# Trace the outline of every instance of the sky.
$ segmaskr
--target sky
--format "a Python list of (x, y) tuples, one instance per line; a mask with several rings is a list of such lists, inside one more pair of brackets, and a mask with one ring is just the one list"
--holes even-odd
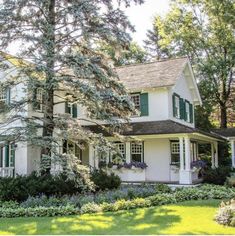
[(152, 24), (154, 16), (157, 14), (162, 15), (166, 14), (169, 9), (169, 6), (170, 0), (145, 0), (145, 3), (141, 5), (133, 5), (125, 10), (126, 13), (129, 18), (130, 22), (135, 26), (136, 31), (132, 36), (134, 41), (135, 41), (141, 45), (143, 45), (143, 41), (146, 37), (146, 34), (147, 30), (152, 28)]

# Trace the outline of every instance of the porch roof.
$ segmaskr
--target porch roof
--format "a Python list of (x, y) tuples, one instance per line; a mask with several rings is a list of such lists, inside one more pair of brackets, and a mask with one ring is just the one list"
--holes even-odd
[(213, 132), (220, 135), (221, 136), (228, 138), (235, 138), (235, 127), (233, 128), (226, 128), (214, 129)]
[[(223, 141), (225, 139), (218, 134), (210, 132), (206, 132), (197, 128), (193, 128), (176, 122), (171, 120), (164, 120), (162, 121), (158, 121), (140, 122), (130, 123), (129, 127), (125, 131), (121, 132), (121, 134), (126, 136), (143, 135), (153, 135), (174, 134), (191, 134), (196, 133)], [(90, 126), (91, 131), (96, 132), (102, 132), (107, 136), (109, 136), (106, 131), (105, 133), (100, 127), (96, 126)]]

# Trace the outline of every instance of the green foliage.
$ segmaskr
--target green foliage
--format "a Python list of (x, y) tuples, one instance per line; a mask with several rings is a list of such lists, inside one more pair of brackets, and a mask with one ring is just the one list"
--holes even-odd
[(68, 180), (67, 177), (62, 174), (54, 176), (50, 175), (43, 175), (45, 176), (38, 175), (35, 171), (31, 175), (27, 176), (16, 176), (15, 178), (9, 177), (4, 178), (0, 178), (0, 200), (12, 200), (21, 201), (25, 200), (30, 196), (36, 196), (40, 194), (44, 194), (48, 196), (51, 195), (63, 195), (68, 194), (72, 195), (73, 194), (91, 190), (90, 185), (86, 186), (82, 180), (79, 185), (73, 180)]
[(93, 202), (89, 202), (91, 203), (88, 203), (82, 206), (81, 209), (81, 213), (85, 214), (86, 213), (92, 213), (101, 212), (102, 210), (101, 206)]
[(213, 184), (223, 185), (225, 182), (227, 177), (230, 175), (231, 169), (230, 167), (222, 167), (224, 166), (213, 169), (212, 168), (208, 168), (204, 170), (203, 171), (202, 178), (203, 176), (203, 182)]
[(176, 0), (171, 6), (169, 13), (163, 18), (157, 16), (154, 21), (154, 34), (158, 39), (155, 45), (162, 50), (166, 50), (170, 52), (170, 56), (188, 56), (190, 59), (196, 73), (197, 77), (200, 81), (200, 90), (202, 97), (204, 109), (198, 109), (199, 113), (196, 118), (197, 125), (203, 128), (207, 128), (211, 125), (209, 120), (213, 107), (216, 106), (220, 108), (220, 126), (224, 129), (227, 125), (227, 108), (231, 95), (231, 87), (234, 75), (235, 56), (234, 52), (235, 48), (234, 23), (235, 5), (233, 0), (218, 1), (216, 0), (198, 0), (188, 1)]
[(115, 66), (119, 66), (132, 64), (141, 63), (145, 62), (147, 58), (146, 57), (146, 53), (144, 49), (140, 47), (137, 43), (133, 42), (129, 44), (129, 46), (123, 49), (117, 48), (116, 49), (113, 45), (109, 45), (104, 43), (100, 43), (98, 49), (100, 51), (106, 55), (111, 58), (114, 63)]
[(65, 207), (46, 207), (26, 208), (14, 208), (16, 209), (8, 208), (0, 208), (0, 217), (3, 218), (26, 217), (43, 217), (48, 216), (46, 217), (58, 216), (62, 216), (79, 214), (79, 209), (75, 208), (71, 206), (67, 206)]
[(94, 171), (91, 176), (91, 180), (93, 181), (96, 186), (97, 190), (114, 189), (120, 187), (121, 183), (121, 181), (120, 177), (119, 177), (113, 173), (108, 174), (108, 173), (101, 169)]
[(144, 198), (138, 197), (131, 199), (118, 199), (114, 201), (108, 198), (95, 202), (96, 197), (85, 202), (79, 204), (79, 198), (74, 201), (70, 199), (65, 196), (60, 198), (50, 197), (52, 198), (47, 198), (43, 196), (39, 198), (31, 198), (24, 202), (19, 206), (15, 203), (6, 203), (5, 207), (0, 207), (0, 217), (39, 216), (45, 216), (66, 215), (82, 213), (92, 213), (104, 211), (112, 211), (125, 210), (146, 207), (163, 205), (180, 202), (191, 200), (214, 199), (231, 199), (235, 197), (235, 188), (228, 188), (224, 186), (208, 185), (203, 185), (199, 187), (184, 188), (180, 188), (175, 190), (170, 193), (156, 193), (150, 196)]
[(235, 187), (235, 175), (234, 174), (229, 177), (227, 177), (225, 184), (230, 187)]
[(227, 202), (223, 202), (221, 203), (218, 211), (215, 217), (215, 219), (219, 224), (231, 226), (235, 227), (235, 199), (233, 199)]

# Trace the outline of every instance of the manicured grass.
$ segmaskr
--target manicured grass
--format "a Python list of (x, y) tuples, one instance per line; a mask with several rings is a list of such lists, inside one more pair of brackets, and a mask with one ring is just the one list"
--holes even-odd
[(222, 226), (213, 221), (213, 218), (220, 202), (217, 200), (206, 200), (204, 201), (190, 201), (174, 205), (156, 207), (111, 213), (88, 214), (79, 216), (67, 217), (56, 217), (52, 218), (48, 217), (40, 218), (26, 218), (0, 219), (0, 234), (235, 234), (235, 228)]

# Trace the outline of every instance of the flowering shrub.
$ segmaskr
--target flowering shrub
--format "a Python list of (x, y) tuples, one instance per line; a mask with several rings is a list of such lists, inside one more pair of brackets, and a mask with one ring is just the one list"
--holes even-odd
[(206, 162), (202, 160), (197, 160), (192, 162), (191, 163), (191, 168), (198, 168), (196, 169), (205, 168), (207, 166)]
[(217, 213), (215, 217), (215, 220), (220, 224), (231, 226), (235, 227), (235, 199), (233, 199), (229, 201), (224, 203), (225, 202), (222, 202)]
[(146, 169), (148, 167), (146, 163), (142, 162), (139, 162), (133, 161), (129, 163), (118, 164), (117, 167), (119, 169), (123, 168), (130, 169), (133, 167), (142, 169)]

